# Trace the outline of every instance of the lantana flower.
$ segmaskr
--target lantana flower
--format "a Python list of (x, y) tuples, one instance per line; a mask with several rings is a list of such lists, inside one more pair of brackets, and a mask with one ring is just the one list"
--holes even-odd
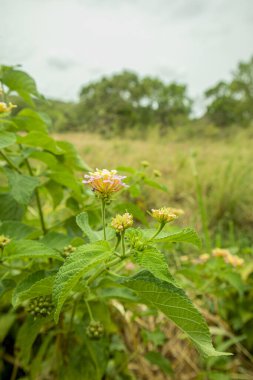
[(14, 108), (18, 107), (17, 106), (11, 103), (11, 102), (7, 104), (8, 103), (2, 102), (0, 102), (0, 113), (4, 113), (9, 112)]
[(178, 218), (178, 216), (183, 214), (183, 210), (179, 209), (172, 208), (168, 207), (163, 207), (159, 209), (152, 209), (151, 212), (151, 216), (158, 221), (163, 224), (169, 223), (170, 222)]
[(108, 198), (111, 194), (119, 191), (128, 186), (122, 181), (127, 177), (125, 176), (118, 175), (116, 170), (112, 170), (110, 171), (106, 169), (96, 169), (96, 172), (90, 172), (86, 175), (84, 177), (83, 183), (89, 185), (95, 193), (103, 198)]
[(212, 255), (215, 257), (222, 257), (225, 263), (229, 264), (235, 267), (239, 267), (243, 265), (244, 261), (243, 259), (236, 255), (231, 254), (231, 252), (227, 249), (217, 248), (212, 250)]
[(119, 214), (115, 216), (112, 220), (111, 225), (118, 233), (122, 232), (133, 225), (133, 217), (131, 214), (127, 213), (126, 213), (122, 215)]
[(0, 248), (4, 248), (8, 243), (10, 243), (11, 240), (7, 237), (3, 235), (0, 235)]

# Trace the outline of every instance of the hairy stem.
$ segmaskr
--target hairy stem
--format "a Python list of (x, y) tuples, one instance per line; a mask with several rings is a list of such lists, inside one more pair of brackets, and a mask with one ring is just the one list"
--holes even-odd
[(104, 240), (106, 240), (106, 236), (105, 223), (105, 201), (103, 198), (101, 201), (101, 208), (102, 218), (103, 230)]
[(165, 223), (160, 223), (160, 224), (157, 230), (153, 236), (148, 240), (150, 241), (152, 240), (161, 232), (165, 225)]

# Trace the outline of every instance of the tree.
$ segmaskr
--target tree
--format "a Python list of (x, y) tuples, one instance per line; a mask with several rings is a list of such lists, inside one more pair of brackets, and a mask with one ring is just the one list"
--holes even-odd
[(157, 124), (164, 128), (170, 126), (174, 125), (178, 117), (182, 117), (188, 119), (191, 109), (192, 101), (187, 97), (187, 86), (175, 83), (166, 84), (159, 79), (150, 77), (141, 78), (136, 74), (128, 70), (110, 77), (104, 77), (100, 80), (83, 87), (80, 94), (80, 102), (78, 108), (78, 116), (81, 124), (87, 129), (103, 131), (107, 133), (115, 132), (115, 130), (122, 132), (128, 128), (139, 128), (144, 129), (153, 124)]
[(216, 85), (205, 92), (206, 99), (208, 99), (209, 103), (207, 107), (206, 115), (217, 125), (223, 127), (233, 124), (237, 124), (246, 126), (250, 124), (253, 118), (253, 56), (248, 63), (241, 62), (233, 74), (231, 82), (220, 82)]

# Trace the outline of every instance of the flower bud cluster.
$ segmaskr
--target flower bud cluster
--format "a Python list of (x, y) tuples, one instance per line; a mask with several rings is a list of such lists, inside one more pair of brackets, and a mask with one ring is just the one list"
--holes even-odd
[(98, 321), (91, 321), (89, 325), (86, 330), (87, 335), (90, 339), (94, 340), (98, 340), (102, 338), (104, 334), (104, 327), (102, 323)]
[(4, 235), (0, 235), (0, 248), (4, 248), (8, 243), (10, 243), (11, 240), (7, 237)]
[(65, 258), (69, 257), (71, 253), (73, 253), (76, 249), (76, 247), (71, 246), (73, 245), (67, 245), (69, 246), (65, 246), (62, 253), (62, 256)]
[(35, 320), (37, 318), (45, 317), (49, 316), (52, 312), (54, 308), (54, 305), (53, 307), (51, 296), (40, 296), (30, 300), (27, 310), (30, 314), (34, 316)]
[(133, 216), (131, 215), (132, 214), (126, 213), (122, 215), (119, 214), (115, 216), (117, 217), (112, 218), (111, 227), (115, 229), (117, 233), (120, 233), (124, 231), (128, 228), (130, 228), (133, 224)]
[(163, 207), (159, 209), (152, 209), (151, 212), (151, 216), (158, 221), (163, 224), (165, 224), (170, 222), (178, 218), (178, 216), (182, 215), (184, 213), (183, 210), (174, 208), (167, 207)]

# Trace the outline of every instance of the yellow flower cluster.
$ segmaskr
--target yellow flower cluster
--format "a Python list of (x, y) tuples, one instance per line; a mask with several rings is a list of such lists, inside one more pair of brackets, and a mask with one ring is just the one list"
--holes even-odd
[(133, 225), (133, 217), (131, 214), (127, 213), (126, 213), (122, 215), (119, 214), (115, 216), (112, 220), (111, 225), (118, 233), (122, 232)]
[(217, 249), (212, 250), (212, 255), (215, 257), (222, 257), (227, 264), (230, 264), (235, 267), (238, 267), (243, 265), (244, 261), (243, 259), (235, 255), (232, 255), (230, 251), (227, 249), (215, 248)]
[(18, 107), (17, 106), (11, 103), (0, 102), (0, 113), (4, 113), (9, 112), (14, 108)]
[(4, 248), (4, 246), (6, 246), (11, 240), (7, 237), (3, 235), (0, 235), (0, 248)]
[(155, 219), (164, 224), (168, 223), (178, 218), (178, 216), (182, 215), (184, 213), (183, 210), (174, 208), (167, 207), (163, 207), (159, 209), (152, 209), (151, 212), (151, 216)]

